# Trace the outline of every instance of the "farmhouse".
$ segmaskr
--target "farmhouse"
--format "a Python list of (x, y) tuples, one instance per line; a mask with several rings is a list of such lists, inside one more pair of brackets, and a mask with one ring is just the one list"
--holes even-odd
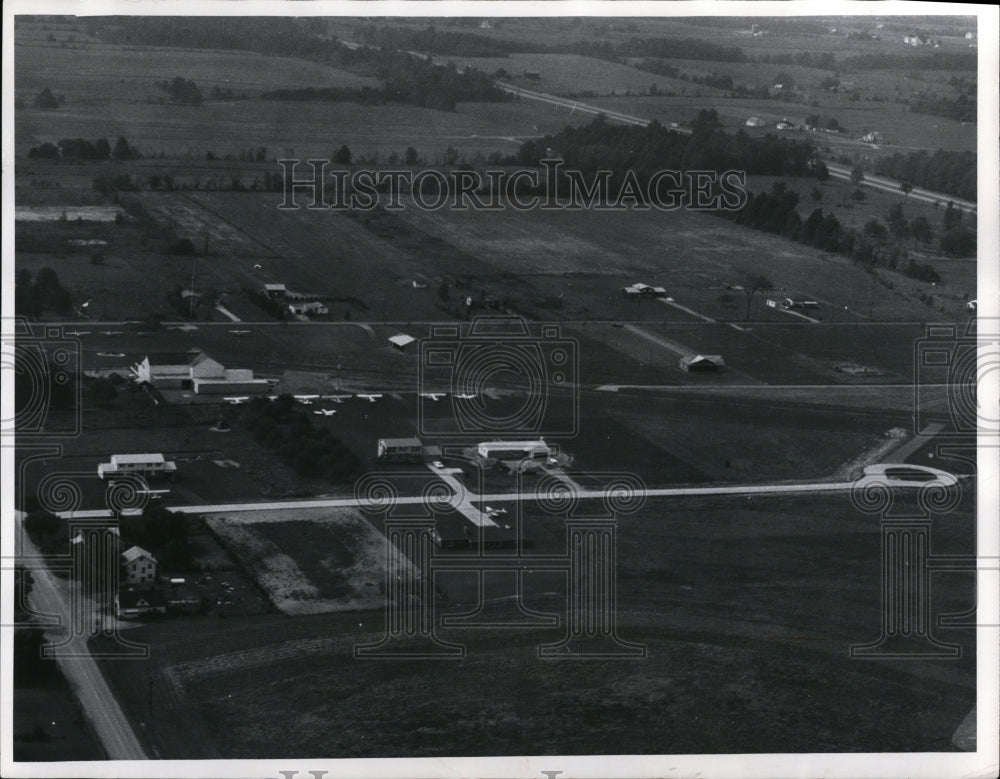
[(507, 441), (498, 441), (482, 442), (477, 445), (477, 452), (479, 456), (485, 459), (514, 460), (531, 459), (543, 459), (551, 456), (551, 449), (542, 438), (535, 440)]
[(155, 614), (165, 614), (167, 610), (167, 603), (164, 594), (155, 588), (140, 589), (136, 588), (129, 588), (115, 594), (115, 612), (117, 617), (121, 619), (132, 619), (143, 616)]
[(387, 462), (421, 462), (423, 453), (422, 441), (418, 438), (412, 437), (410, 438), (384, 438), (378, 440), (378, 459)]
[(679, 367), (689, 372), (712, 371), (724, 366), (723, 358), (719, 355), (690, 355), (679, 359)]
[(176, 462), (165, 460), (163, 453), (137, 453), (133, 454), (115, 454), (111, 456), (110, 462), (97, 464), (97, 475), (103, 480), (110, 477), (136, 474), (144, 477), (161, 476), (172, 476), (177, 471)]
[(140, 383), (147, 383), (158, 389), (191, 389), (197, 394), (240, 393), (263, 393), (269, 389), (270, 383), (264, 379), (255, 379), (250, 369), (227, 369), (221, 364), (195, 347), (182, 355), (156, 355), (152, 360), (148, 354), (140, 363), (131, 367), (134, 377)]
[(120, 557), (125, 578), (128, 584), (135, 584), (155, 581), (158, 562), (149, 552), (138, 546), (133, 546), (122, 553)]

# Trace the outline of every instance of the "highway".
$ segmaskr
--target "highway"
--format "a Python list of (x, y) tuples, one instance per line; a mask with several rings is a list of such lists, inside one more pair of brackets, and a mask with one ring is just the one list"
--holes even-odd
[(50, 643), (61, 644), (55, 655), (56, 663), (68, 681), (106, 753), (109, 760), (143, 760), (148, 758), (98, 666), (90, 655), (87, 640), (90, 630), (78, 631), (72, 625), (73, 614), (63, 590), (65, 584), (55, 578), (45, 565), (41, 555), (28, 536), (20, 527), (21, 516), (16, 512), (17, 532), (22, 540), (24, 557), (31, 560), (33, 585), (29, 598), (33, 610), (39, 613), (58, 616), (60, 625), (46, 629), (46, 637)]
[[(952, 196), (917, 187), (913, 187), (906, 198), (924, 202), (935, 203), (943, 206), (950, 202), (961, 211), (976, 214), (977, 204)], [(865, 173), (862, 185), (883, 191), (902, 194), (900, 182), (881, 176)], [(826, 160), (827, 167), (831, 177), (841, 180), (849, 180), (851, 173), (850, 169)]]

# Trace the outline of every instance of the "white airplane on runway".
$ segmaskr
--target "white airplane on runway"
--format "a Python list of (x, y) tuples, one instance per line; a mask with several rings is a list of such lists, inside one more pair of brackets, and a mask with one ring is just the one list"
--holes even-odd
[(320, 409), (313, 412), (314, 414), (319, 415), (330, 416), (336, 414), (336, 410), (332, 409)]
[(295, 395), (293, 396), (296, 401), (308, 405), (312, 405), (313, 401), (321, 397), (317, 394), (318, 395)]
[(462, 393), (458, 393), (453, 397), (460, 399), (466, 400), (470, 399), (474, 399), (478, 396), (476, 394)]
[(340, 404), (345, 400), (354, 397), (351, 395), (322, 395), (319, 397), (323, 400), (330, 401)]
[(109, 336), (113, 336), (118, 335), (123, 333), (123, 331), (113, 331), (109, 330), (107, 331), (100, 331), (102, 335)]
[(249, 400), (249, 396), (231, 396), (227, 397), (224, 397), (224, 400), (231, 404), (236, 405), (244, 403)]
[(120, 358), (125, 356), (125, 354), (120, 352), (116, 353), (98, 352), (97, 356), (108, 358)]
[(250, 330), (243, 329), (241, 330), (229, 330), (228, 332), (233, 335), (239, 337), (252, 333)]
[(66, 335), (71, 335), (79, 337), (80, 336), (86, 335), (91, 333), (91, 331), (81, 331), (76, 330), (72, 331), (66, 331)]
[(435, 402), (439, 401), (441, 397), (443, 397), (448, 393), (439, 393), (425, 392), (420, 394), (420, 396)]
[(374, 403), (378, 399), (383, 397), (382, 393), (372, 394), (364, 394), (358, 393), (356, 397), (367, 400), (371, 403)]

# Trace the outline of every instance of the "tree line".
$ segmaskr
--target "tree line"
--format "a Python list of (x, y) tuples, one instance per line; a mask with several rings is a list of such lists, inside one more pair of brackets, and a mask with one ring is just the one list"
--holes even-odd
[(959, 152), (940, 150), (930, 153), (925, 150), (906, 153), (897, 152), (890, 156), (877, 158), (873, 165), (875, 173), (896, 179), (920, 187), (942, 192), (970, 201), (975, 201), (977, 196), (977, 156), (975, 152), (967, 151)]
[(124, 136), (117, 138), (116, 145), (112, 148), (106, 138), (101, 138), (90, 141), (82, 138), (66, 138), (59, 140), (57, 144), (46, 142), (30, 149), (27, 156), (33, 159), (116, 160), (140, 159), (142, 156), (138, 150), (130, 145)]

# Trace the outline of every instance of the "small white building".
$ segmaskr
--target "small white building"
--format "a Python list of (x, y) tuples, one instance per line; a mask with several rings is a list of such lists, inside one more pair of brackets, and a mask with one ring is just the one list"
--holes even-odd
[(279, 297), (284, 298), (287, 294), (287, 289), (284, 283), (266, 283), (264, 286), (264, 293), (270, 297)]
[(330, 312), (328, 306), (318, 301), (311, 301), (302, 303), (293, 303), (289, 304), (289, 309), (292, 314), (297, 316), (304, 315), (326, 315)]
[(176, 472), (176, 463), (172, 461), (166, 461), (162, 453), (137, 453), (135, 454), (115, 454), (111, 456), (110, 462), (97, 464), (97, 475), (103, 480), (115, 476), (140, 475), (144, 477), (157, 476), (170, 476)]
[(688, 372), (713, 371), (718, 369), (724, 366), (724, 359), (719, 355), (689, 355), (679, 359), (679, 367)]
[(150, 552), (138, 546), (132, 546), (121, 554), (121, 563), (126, 582), (131, 585), (154, 582), (156, 577), (158, 562)]
[(270, 382), (265, 379), (255, 379), (251, 369), (228, 369), (199, 349), (192, 349), (180, 356), (171, 355), (152, 360), (148, 355), (139, 363), (131, 367), (137, 382), (148, 383), (157, 389), (190, 389), (198, 394), (241, 393), (262, 393), (269, 390)]
[(482, 442), (477, 445), (477, 452), (479, 456), (485, 459), (514, 460), (531, 459), (545, 459), (551, 456), (552, 450), (543, 439), (514, 441), (515, 440)]

